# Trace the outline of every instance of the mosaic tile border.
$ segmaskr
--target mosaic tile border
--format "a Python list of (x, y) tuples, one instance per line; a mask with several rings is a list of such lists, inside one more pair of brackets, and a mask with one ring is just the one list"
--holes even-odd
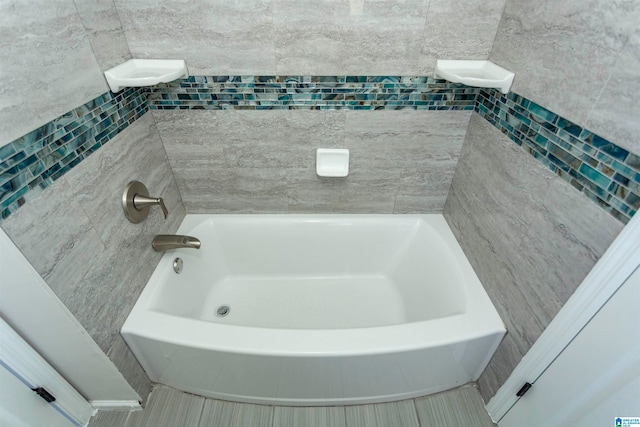
[(619, 220), (626, 224), (640, 207), (640, 156), (626, 150), (580, 126), (513, 92), (505, 95), (496, 90), (483, 90), (479, 92), (475, 110), (514, 142), (524, 148), (539, 161)]
[(423, 76), (404, 77), (396, 76), (193, 76), (186, 79), (151, 87), (149, 95), (149, 109), (248, 109), (252, 110), (277, 109), (341, 109), (364, 110), (388, 109), (443, 110), (473, 110), (479, 89)]
[(186, 79), (147, 88), (129, 88), (117, 94), (108, 92), (0, 148), (0, 222), (150, 110), (173, 109), (249, 109), (253, 110), (294, 109), (320, 110), (333, 109), (372, 110), (387, 109), (440, 110), (474, 110), (540, 161), (623, 223), (627, 223), (640, 207), (640, 156), (629, 152), (515, 93), (504, 95), (495, 90), (479, 89), (422, 76), (403, 77), (395, 76), (193, 76)]
[(0, 220), (4, 219), (42, 191), (123, 130), (148, 111), (145, 90), (129, 88), (117, 94), (108, 92), (74, 109), (0, 148)]

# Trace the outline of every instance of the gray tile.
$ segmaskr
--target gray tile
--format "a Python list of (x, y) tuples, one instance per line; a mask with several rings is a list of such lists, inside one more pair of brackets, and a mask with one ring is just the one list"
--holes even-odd
[(199, 427), (268, 427), (272, 426), (273, 414), (274, 408), (270, 406), (248, 404), (207, 399), (205, 402)]
[(273, 427), (324, 427), (328, 426), (337, 427), (346, 427), (345, 410), (343, 407), (286, 407), (278, 406), (274, 408), (273, 421)]
[(112, 0), (73, 0), (76, 6), (82, 22), (87, 33), (97, 61), (102, 70), (106, 70), (131, 59), (131, 56), (118, 13)]
[(349, 427), (388, 427), (392, 426), (413, 427), (419, 427), (416, 409), (413, 400), (406, 400), (404, 401), (367, 405), (349, 406), (345, 407), (346, 417), (346, 425)]
[[(432, 74), (436, 59), (488, 59), (505, 3), (505, 0), (430, 0), (428, 12), (421, 50), (421, 72), (428, 75)], [(450, 25), (453, 21), (456, 25)]]
[(89, 423), (89, 427), (122, 427), (126, 424), (130, 411), (99, 411), (96, 415), (92, 417)]
[(2, 66), (0, 73), (0, 91), (2, 98), (0, 109), (0, 147), (101, 94), (108, 90), (104, 77), (93, 53), (84, 28), (72, 1), (53, 2), (44, 0), (30, 2), (6, 1), (0, 3), (0, 62)]
[[(445, 217), (490, 298), (517, 346), (521, 355), (525, 354), (549, 321), (549, 302), (540, 300), (536, 293), (527, 289), (528, 282), (522, 281), (522, 268), (517, 262), (518, 244), (505, 239), (500, 239), (483, 225), (475, 215), (476, 207), (479, 202), (457, 187), (452, 187), (445, 206)], [(557, 307), (554, 303), (552, 312)]]
[(504, 245), (516, 245), (525, 234), (553, 179), (553, 174), (489, 123), (474, 113), (471, 119), (468, 131), (451, 188), (459, 189), (473, 199), (469, 201), (473, 206), (473, 215), (484, 230)]
[[(640, 30), (631, 34), (627, 43), (619, 55), (610, 78), (603, 89), (588, 117), (586, 127), (593, 132), (635, 153), (640, 155), (640, 140), (637, 136), (640, 132), (640, 105), (636, 95), (640, 89), (640, 80), (637, 71), (640, 67)], [(640, 21), (640, 6), (633, 12), (636, 22)]]
[(462, 146), (466, 127), (469, 121), (470, 112), (464, 111), (387, 111), (363, 112), (351, 111), (347, 113), (345, 145), (350, 151), (350, 161), (352, 165), (375, 169), (381, 168), (388, 169), (396, 168), (426, 171), (432, 166), (442, 167), (445, 163), (454, 171)]
[(492, 427), (494, 425), (487, 413), (480, 395), (476, 388), (471, 386), (464, 386), (456, 389), (422, 398), (415, 399), (416, 406), (420, 423), (422, 427), (456, 427), (460, 426), (477, 427)]
[(637, 2), (621, 2), (613, 4), (607, 0), (594, 0), (586, 8), (581, 0), (557, 2), (553, 0), (524, 0), (507, 2), (490, 56), (492, 61), (514, 72), (516, 76), (512, 87), (513, 91), (579, 124), (584, 124), (600, 92), (593, 87), (603, 87), (607, 82), (622, 48), (637, 20), (637, 16), (628, 9), (637, 7)]
[(316, 148), (326, 148), (343, 147), (344, 133), (345, 111), (310, 111), (286, 110), (284, 111), (220, 111), (217, 115), (220, 136), (224, 149), (225, 164), (229, 167), (248, 167), (269, 168), (302, 167), (315, 165)]
[(133, 2), (122, 0), (115, 0), (132, 55), (137, 58), (185, 59), (191, 75), (275, 75), (274, 39), (272, 21), (272, 6), (270, 0), (247, 0), (239, 2), (230, 2), (222, 0), (208, 0), (202, 3), (196, 2), (183, 3), (178, 9), (167, 5), (159, 6), (156, 0), (145, 0)]
[(398, 189), (396, 193), (393, 213), (400, 214), (423, 213), (443, 213), (444, 207), (454, 174), (455, 169), (455, 165), (450, 165), (446, 164), (441, 166), (436, 165), (432, 165), (428, 167), (426, 172), (417, 172), (413, 170), (403, 170), (398, 185)]
[(378, 1), (274, 0), (275, 54), (278, 74), (327, 75), (345, 74), (366, 75), (417, 75), (416, 60), (420, 47), (429, 0), (410, 0), (406, 1), (386, 0)]
[(126, 427), (144, 427), (153, 426), (174, 427), (197, 426), (200, 419), (205, 398), (181, 392), (164, 386), (158, 385), (152, 392), (149, 398), (149, 402), (143, 411), (137, 411), (131, 413), (127, 422)]
[(288, 198), (288, 213), (393, 213), (397, 184), (400, 178), (401, 170), (373, 170), (355, 166), (350, 168), (349, 176), (344, 178), (334, 178), (318, 177), (315, 168), (287, 168), (286, 175)]
[(138, 394), (145, 405), (151, 390), (151, 382), (147, 375), (134, 356), (121, 336), (117, 334), (112, 343), (111, 347), (107, 353), (107, 355), (126, 379), (131, 386)]
[(556, 301), (558, 306), (548, 316), (552, 318), (573, 293), (622, 229), (623, 225), (565, 182), (557, 180), (551, 188), (543, 203), (544, 211), (537, 215), (521, 245), (520, 252), (523, 278), (535, 278), (528, 288), (536, 290), (541, 299)]
[(204, 163), (195, 164), (190, 161), (192, 168), (182, 168), (174, 169), (177, 183), (180, 190), (187, 213), (287, 213), (287, 191), (284, 169), (266, 168), (210, 168)]
[(478, 380), (478, 386), (483, 399), (487, 402), (495, 395), (498, 390), (507, 379), (525, 354), (518, 344), (513, 339), (512, 334), (507, 333), (495, 353), (487, 367)]
[[(174, 168), (174, 161), (187, 160), (209, 160), (211, 166), (224, 166), (223, 139), (218, 131), (217, 118), (217, 111), (207, 110), (160, 110), (151, 112), (156, 122), (158, 131), (166, 151), (169, 160)], [(182, 166), (186, 166), (189, 162), (185, 162)]]
[(68, 306), (71, 299), (82, 285), (82, 279), (92, 264), (98, 261), (105, 250), (105, 246), (79, 203), (75, 202), (74, 190), (65, 178), (61, 178), (45, 191), (27, 203), (18, 211), (3, 222), (2, 227), (16, 245), (62, 301)]

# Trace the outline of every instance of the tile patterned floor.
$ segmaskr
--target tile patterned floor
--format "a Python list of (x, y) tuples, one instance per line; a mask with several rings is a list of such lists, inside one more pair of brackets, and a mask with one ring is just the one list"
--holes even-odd
[(340, 407), (292, 407), (245, 404), (209, 399), (178, 391), (158, 384), (151, 394), (147, 406), (143, 411), (127, 412), (99, 412), (91, 421), (88, 427), (145, 427), (149, 426), (176, 427), (353, 427), (488, 427), (494, 426), (486, 411), (478, 390), (474, 387), (469, 385), (434, 395), (398, 402)]

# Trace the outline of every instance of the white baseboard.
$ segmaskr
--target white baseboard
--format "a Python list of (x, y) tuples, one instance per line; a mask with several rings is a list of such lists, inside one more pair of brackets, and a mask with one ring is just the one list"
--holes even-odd
[(89, 402), (92, 407), (96, 410), (135, 410), (142, 410), (142, 407), (139, 401), (133, 400), (93, 400)]

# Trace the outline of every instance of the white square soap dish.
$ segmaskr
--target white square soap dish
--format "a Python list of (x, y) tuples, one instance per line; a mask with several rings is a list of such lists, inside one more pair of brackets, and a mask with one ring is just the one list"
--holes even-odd
[(316, 172), (318, 176), (325, 177), (346, 177), (349, 172), (349, 149), (317, 149), (316, 158)]

